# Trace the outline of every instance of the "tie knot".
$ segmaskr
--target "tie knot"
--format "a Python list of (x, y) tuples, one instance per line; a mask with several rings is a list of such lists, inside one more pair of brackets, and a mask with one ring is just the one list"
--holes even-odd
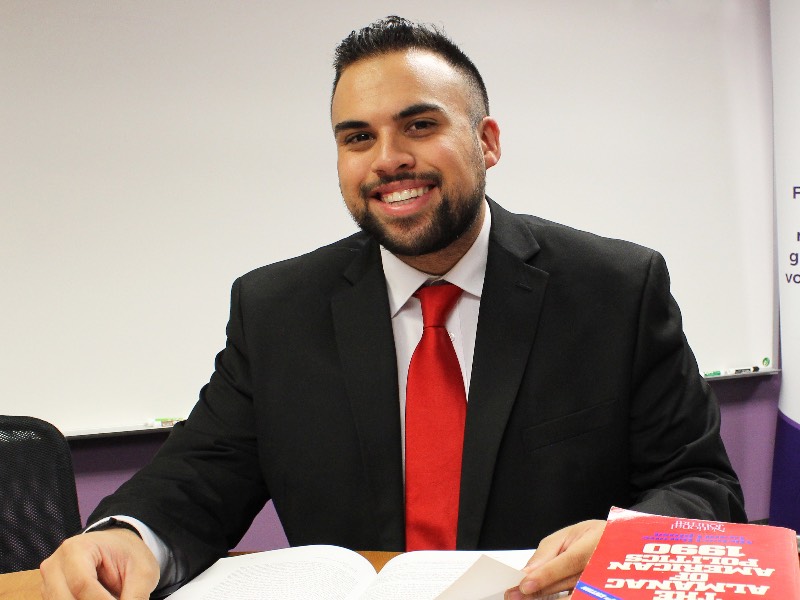
[(451, 283), (446, 282), (441, 284), (420, 287), (414, 295), (420, 299), (423, 318), (423, 327), (444, 327), (447, 317), (452, 310), (462, 292), (462, 289)]

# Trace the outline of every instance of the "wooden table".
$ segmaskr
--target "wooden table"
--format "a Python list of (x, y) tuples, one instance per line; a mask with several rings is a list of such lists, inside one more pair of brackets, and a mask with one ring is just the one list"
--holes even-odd
[[(41, 600), (41, 577), (38, 570), (32, 570), (0, 575), (0, 600)], [(390, 559), (399, 554), (398, 552), (366, 551), (358, 551), (361, 555), (368, 559), (378, 572)]]

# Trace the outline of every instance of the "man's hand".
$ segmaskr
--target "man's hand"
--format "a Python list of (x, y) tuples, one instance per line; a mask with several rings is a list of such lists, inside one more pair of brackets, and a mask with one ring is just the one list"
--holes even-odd
[(124, 600), (147, 600), (159, 581), (160, 571), (156, 559), (145, 544), (134, 532), (120, 528), (82, 534), (68, 539), (47, 559), (41, 564), (40, 571), (43, 579), (42, 595), (45, 600), (110, 600), (115, 597)]
[(526, 574), (518, 588), (508, 590), (505, 595), (506, 600), (522, 600), (542, 597), (559, 592), (573, 589), (599, 541), (606, 523), (600, 519), (582, 522), (562, 529), (543, 539), (532, 558), (523, 570)]

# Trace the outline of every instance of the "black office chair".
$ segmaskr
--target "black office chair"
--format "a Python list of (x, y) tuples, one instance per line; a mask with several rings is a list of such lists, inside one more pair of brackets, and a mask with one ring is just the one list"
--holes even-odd
[(64, 539), (79, 532), (81, 527), (70, 449), (64, 436), (51, 424), (33, 417), (0, 415), (0, 573), (5, 573), (38, 568), (41, 561), (52, 553)]

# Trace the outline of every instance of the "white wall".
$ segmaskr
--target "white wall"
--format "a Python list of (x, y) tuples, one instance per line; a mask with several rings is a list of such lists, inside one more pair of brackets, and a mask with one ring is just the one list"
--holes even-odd
[(775, 358), (769, 12), (766, 0), (507, 0), (491, 3), (476, 0), (330, 3), (319, 0), (279, 3), (238, 0), (112, 1), (0, 0), (0, 357), (0, 412), (32, 414), (51, 420), (68, 432), (137, 428), (149, 417), (185, 416), (210, 373), (214, 354), (223, 346), (230, 283), (237, 275), (265, 263), (304, 252), (355, 230), (338, 194), (328, 112), (333, 47), (352, 29), (402, 9), (402, 15), (443, 25), (485, 74), (494, 114), (502, 126), (503, 160), (489, 174), (488, 192), (504, 206), (654, 247), (666, 254), (689, 338), (705, 371), (751, 366)]

